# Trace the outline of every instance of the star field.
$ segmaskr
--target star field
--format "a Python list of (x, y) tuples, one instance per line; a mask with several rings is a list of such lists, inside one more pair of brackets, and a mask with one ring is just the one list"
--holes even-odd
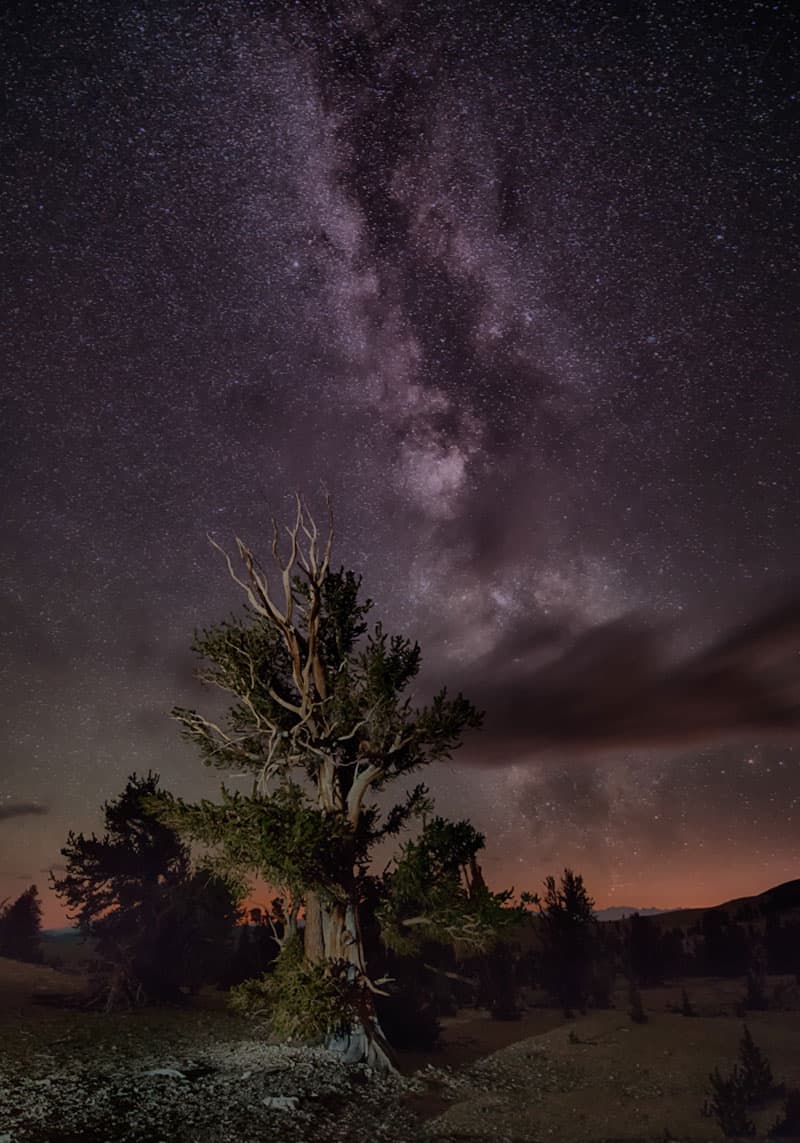
[[(89, 829), (132, 770), (156, 769), (175, 792), (212, 794), (217, 784), (179, 739), (168, 709), (205, 702), (191, 676), (191, 633), (240, 603), (206, 537), (244, 536), (256, 548), (297, 487), (317, 503), (323, 483), (335, 501), (338, 559), (359, 569), (385, 623), (421, 638), (427, 686), (450, 681), (487, 708), (486, 728), (429, 781), (445, 814), (467, 814), (487, 833), (489, 878), (530, 886), (572, 862), (600, 903), (691, 905), (743, 894), (800, 875), (797, 733), (773, 734), (774, 710), (741, 717), (694, 715), (692, 741), (670, 741), (664, 725), (685, 725), (694, 687), (676, 668), (785, 597), (796, 577), (798, 550), (798, 19), (789, 3), (664, 0), (490, 4), (390, 2), (170, 4), (45, 0), (8, 6), (1, 18), (8, 114), (3, 146), (2, 529), (0, 666), (6, 698), (0, 778), (0, 898), (35, 879), (42, 886), (69, 828)], [(554, 693), (551, 664), (598, 692), (613, 673), (615, 712), (627, 681), (651, 680), (641, 704), (662, 720), (583, 715), (572, 699), (542, 739)], [(597, 633), (590, 670), (581, 638)]]

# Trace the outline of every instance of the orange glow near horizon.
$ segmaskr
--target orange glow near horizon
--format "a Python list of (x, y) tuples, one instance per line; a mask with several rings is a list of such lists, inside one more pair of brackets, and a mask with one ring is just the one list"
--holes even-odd
[[(579, 868), (598, 909), (625, 906), (639, 908), (656, 908), (664, 910), (711, 907), (737, 898), (757, 895), (776, 885), (800, 875), (798, 871), (772, 876), (763, 869), (730, 864), (686, 875), (667, 870), (660, 876), (651, 874), (645, 879), (618, 884), (601, 891), (599, 886), (593, 889), (591, 867)], [(514, 874), (505, 862), (487, 863), (483, 867), (489, 884), (496, 888), (512, 884), (519, 890), (541, 891), (544, 875), (521, 877), (519, 864)], [(62, 906), (50, 889), (39, 887), (43, 910), (42, 925), (44, 929), (64, 928), (70, 923)], [(276, 893), (268, 885), (254, 889), (242, 906), (246, 909), (267, 907)], [(0, 885), (0, 901), (5, 897), (14, 898), (28, 886), (14, 887)]]

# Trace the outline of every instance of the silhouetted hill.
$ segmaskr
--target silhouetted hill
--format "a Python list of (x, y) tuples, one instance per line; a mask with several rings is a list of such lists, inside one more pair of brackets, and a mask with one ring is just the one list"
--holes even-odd
[(795, 879), (766, 890), (759, 894), (748, 897), (737, 898), (712, 906), (702, 908), (682, 909), (658, 913), (658, 925), (664, 928), (686, 928), (698, 923), (705, 913), (711, 911), (725, 911), (733, 921), (739, 914), (751, 914), (755, 917), (800, 911), (800, 879)]
[(622, 920), (630, 917), (635, 914), (642, 916), (654, 916), (665, 912), (665, 910), (654, 908), (645, 908), (629, 906), (615, 906), (595, 911), (595, 915), (599, 921), (605, 922)]
[(763, 902), (764, 911), (782, 911), (788, 909), (800, 909), (800, 879), (795, 879), (781, 884), (762, 893), (756, 900)]

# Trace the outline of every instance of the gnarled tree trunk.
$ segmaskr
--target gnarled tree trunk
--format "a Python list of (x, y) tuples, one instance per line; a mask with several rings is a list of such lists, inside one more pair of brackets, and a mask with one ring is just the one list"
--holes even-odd
[(320, 963), (327, 960), (347, 963), (352, 981), (359, 990), (362, 1000), (358, 1017), (347, 1032), (328, 1035), (325, 1046), (347, 1063), (362, 1063), (383, 1072), (393, 1072), (397, 1070), (392, 1051), (380, 1026), (366, 970), (361, 931), (356, 907), (338, 902), (323, 901), (318, 893), (308, 893), (306, 900), (306, 925), (304, 937), (305, 956), (311, 963)]

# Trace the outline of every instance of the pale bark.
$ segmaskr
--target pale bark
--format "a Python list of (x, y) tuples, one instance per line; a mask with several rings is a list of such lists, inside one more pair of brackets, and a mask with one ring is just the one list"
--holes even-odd
[(313, 964), (321, 962), (325, 956), (322, 923), (322, 908), (318, 893), (310, 892), (306, 895), (304, 941), (304, 950), (306, 959)]
[(321, 963), (327, 960), (347, 963), (350, 967), (349, 974), (354, 986), (360, 989), (363, 998), (358, 1019), (354, 1020), (347, 1033), (327, 1036), (326, 1046), (347, 1063), (363, 1063), (379, 1071), (393, 1072), (397, 1070), (393, 1054), (380, 1026), (373, 999), (374, 986), (367, 975), (361, 932), (355, 907), (338, 902), (322, 902), (318, 893), (308, 893), (306, 900), (306, 920), (304, 934), (304, 948), (306, 959), (312, 963)]
[(347, 1033), (328, 1036), (325, 1046), (341, 1057), (344, 1062), (365, 1064), (380, 1072), (397, 1072), (393, 1051), (384, 1035), (378, 1019), (364, 958), (362, 938), (356, 908), (336, 903), (329, 912), (323, 911), (323, 930), (326, 935), (326, 954), (333, 959), (343, 959), (351, 965), (350, 973), (353, 982), (362, 988), (363, 1001), (358, 1020), (353, 1021)]
[[(315, 778), (317, 802), (323, 812), (357, 829), (366, 792), (385, 771), (367, 755), (357, 766), (351, 781), (344, 781), (336, 759), (336, 742), (344, 743), (362, 731), (367, 719), (342, 727), (329, 714), (328, 670), (335, 670), (337, 665), (324, 663), (320, 649), (324, 584), (329, 573), (334, 528), (329, 505), (327, 538), (321, 539), (315, 522), (298, 495), (294, 523), (286, 529), (290, 546), (286, 558), (280, 556), (278, 527), (273, 524), (272, 554), (275, 567), (271, 579), (247, 545), (237, 538), (237, 548), (246, 573), (238, 576), (229, 555), (222, 550), (231, 578), (245, 591), (250, 607), (279, 633), (289, 656), (296, 695), (293, 702), (272, 694), (273, 700), (296, 718), (289, 731), (282, 722), (259, 712), (248, 694), (238, 696), (250, 708), (256, 733), (262, 736), (266, 754), (259, 785), (263, 790), (290, 765), (303, 764), (313, 756), (317, 764)], [(373, 997), (374, 988), (367, 975), (356, 905), (322, 898), (318, 892), (310, 891), (305, 896), (304, 952), (308, 962), (315, 964), (331, 961), (347, 963), (353, 983), (364, 998), (360, 1018), (347, 1036), (331, 1038), (329, 1046), (347, 1060), (364, 1062), (382, 1070), (394, 1070), (389, 1048), (378, 1024)], [(251, 759), (242, 745), (215, 725), (192, 713), (182, 716), (192, 730), (229, 752), (240, 751), (243, 762)], [(308, 591), (301, 601), (296, 595), (292, 580), (301, 571)], [(352, 884), (340, 887), (344, 900), (352, 896)], [(397, 741), (389, 750), (400, 749), (404, 744)]]

